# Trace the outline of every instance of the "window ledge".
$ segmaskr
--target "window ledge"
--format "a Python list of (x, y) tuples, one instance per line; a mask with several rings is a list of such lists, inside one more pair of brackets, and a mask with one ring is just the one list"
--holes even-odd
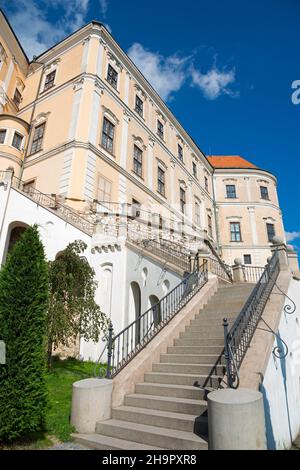
[(110, 88), (119, 94), (120, 94), (120, 90), (119, 92), (118, 88), (114, 87), (107, 79), (106, 77), (105, 79), (106, 83), (108, 84)]
[(100, 143), (99, 145), (101, 149), (105, 151), (107, 154), (115, 159), (116, 159), (116, 155), (115, 154), (111, 152), (107, 149)]
[(133, 170), (131, 170), (132, 173), (141, 180), (144, 181), (144, 177), (142, 176), (141, 176)]

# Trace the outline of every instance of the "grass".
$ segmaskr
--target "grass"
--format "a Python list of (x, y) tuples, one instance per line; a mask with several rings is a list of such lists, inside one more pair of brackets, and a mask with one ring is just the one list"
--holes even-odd
[(59, 360), (56, 356), (53, 360), (53, 366), (51, 371), (46, 374), (46, 381), (48, 393), (48, 404), (46, 412), (46, 419), (44, 432), (35, 433), (8, 446), (0, 446), (0, 448), (7, 450), (20, 449), (41, 449), (49, 447), (59, 442), (71, 440), (70, 435), (74, 430), (70, 424), (71, 403), (72, 395), (72, 384), (76, 381), (91, 377), (94, 375), (94, 363), (80, 361), (73, 359)]

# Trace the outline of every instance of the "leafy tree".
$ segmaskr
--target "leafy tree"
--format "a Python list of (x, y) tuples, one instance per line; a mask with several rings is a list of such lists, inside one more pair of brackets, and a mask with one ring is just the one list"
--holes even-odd
[(101, 331), (105, 332), (107, 328), (107, 319), (94, 300), (97, 283), (94, 278), (95, 273), (87, 261), (83, 254), (87, 246), (83, 241), (79, 240), (69, 244), (63, 252), (53, 261), (49, 262), (49, 291), (50, 291), (47, 323), (48, 327), (48, 366), (51, 367), (51, 359), (53, 348), (57, 348), (59, 345), (68, 346), (80, 336), (87, 340), (98, 341)]
[(46, 388), (44, 377), (46, 362), (46, 316), (48, 301), (48, 271), (43, 246), (39, 238), (37, 226), (27, 228), (16, 243), (9, 254), (5, 265), (0, 272), (0, 338), (6, 342), (6, 365), (0, 365), (0, 439), (4, 441), (11, 441), (28, 434), (39, 430), (43, 427), (46, 403)]

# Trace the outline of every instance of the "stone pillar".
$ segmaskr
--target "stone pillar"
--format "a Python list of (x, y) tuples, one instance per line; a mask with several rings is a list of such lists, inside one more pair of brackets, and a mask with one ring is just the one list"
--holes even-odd
[(277, 252), (279, 259), (279, 263), (280, 269), (281, 271), (285, 271), (289, 270), (289, 266), (287, 254), (287, 248), (285, 244), (284, 245), (283, 240), (280, 236), (275, 236), (273, 239), (273, 244), (271, 248), (272, 255), (275, 252)]
[(296, 272), (299, 271), (298, 253), (295, 251), (292, 245), (287, 245), (287, 253), (288, 263), (290, 268), (292, 272)]
[(209, 438), (209, 450), (266, 450), (267, 446), (266, 439), (263, 397), (261, 393), (255, 390), (246, 389), (240, 388), (236, 390), (228, 388), (229, 389), (219, 389), (208, 394), (208, 416)]
[(232, 267), (233, 277), (233, 281), (236, 282), (244, 282), (245, 280), (244, 271), (243, 267), (242, 260), (238, 258), (237, 257), (234, 261), (234, 265)]
[(96, 422), (106, 420), (111, 417), (111, 403), (113, 384), (113, 380), (91, 378), (78, 381), (73, 384), (72, 402), (71, 419), (71, 423), (79, 433), (95, 433)]

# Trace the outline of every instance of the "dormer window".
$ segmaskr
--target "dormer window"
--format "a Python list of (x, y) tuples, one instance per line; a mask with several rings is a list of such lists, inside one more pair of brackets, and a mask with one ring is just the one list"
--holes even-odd
[(54, 83), (56, 74), (56, 70), (55, 70), (46, 75), (46, 77), (44, 87), (44, 91), (47, 90), (48, 90), (54, 86)]
[(107, 76), (107, 80), (113, 87), (117, 89), (118, 79), (118, 73), (109, 63), (108, 67)]
[(13, 99), (14, 104), (15, 104), (18, 108), (21, 102), (22, 97), (20, 92), (16, 87)]

